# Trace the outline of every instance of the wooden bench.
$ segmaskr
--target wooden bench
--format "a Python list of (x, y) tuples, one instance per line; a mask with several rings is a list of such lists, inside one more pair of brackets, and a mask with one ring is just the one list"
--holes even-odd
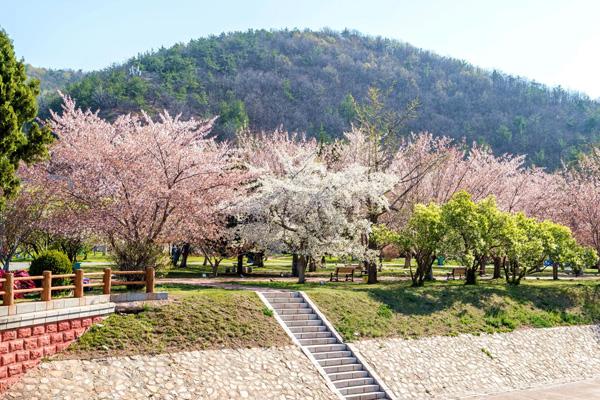
[(344, 273), (345, 277), (345, 281), (354, 281), (354, 272), (356, 268), (356, 267), (349, 266), (346, 266), (342, 267), (336, 267), (335, 272), (331, 273), (330, 280), (331, 282), (335, 281), (339, 281), (339, 275)]
[(451, 276), (453, 280), (456, 279), (457, 274), (459, 278), (457, 279), (461, 279), (464, 276), (466, 276), (466, 268), (464, 267), (454, 267), (456, 268), (452, 268), (451, 273), (450, 271), (447, 275), (447, 280), (449, 280)]

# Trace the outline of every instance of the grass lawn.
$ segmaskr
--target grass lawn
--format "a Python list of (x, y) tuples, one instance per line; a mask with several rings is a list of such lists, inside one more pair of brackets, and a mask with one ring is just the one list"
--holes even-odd
[[(267, 286), (303, 290), (311, 297), (347, 341), (363, 338), (391, 337), (416, 338), (427, 336), (506, 332), (521, 328), (587, 324), (600, 322), (600, 287), (597, 282), (577, 282), (527, 281), (516, 287), (494, 282), (483, 282), (476, 286), (465, 286), (463, 282), (454, 281), (433, 283), (421, 288), (411, 288), (408, 282), (397, 282), (368, 285), (361, 283), (308, 284), (302, 285), (271, 282), (261, 284)], [(251, 285), (261, 285), (254, 281)]]
[(153, 354), (169, 352), (209, 349), (272, 346), (290, 344), (289, 339), (273, 317), (265, 314), (263, 304), (254, 292), (238, 290), (206, 289), (190, 286), (174, 285), (169, 287), (163, 286), (161, 290), (168, 289), (170, 298), (174, 301), (160, 307), (150, 307), (136, 314), (113, 314), (100, 324), (93, 327), (66, 351), (57, 356), (61, 358), (95, 358), (109, 356), (140, 354)]

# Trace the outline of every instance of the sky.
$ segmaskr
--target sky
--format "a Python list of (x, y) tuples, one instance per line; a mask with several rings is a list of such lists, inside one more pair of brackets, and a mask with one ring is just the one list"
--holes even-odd
[(397, 39), (442, 55), (463, 59), (474, 65), (488, 69), (496, 69), (550, 85), (583, 92), (594, 98), (600, 98), (600, 1), (594, 0), (352, 0), (162, 0), (17, 0), (0, 0), (0, 26), (11, 36), (18, 57), (35, 66), (89, 70), (99, 69), (122, 62), (139, 53), (213, 34), (252, 29), (311, 28), (354, 29), (366, 34)]

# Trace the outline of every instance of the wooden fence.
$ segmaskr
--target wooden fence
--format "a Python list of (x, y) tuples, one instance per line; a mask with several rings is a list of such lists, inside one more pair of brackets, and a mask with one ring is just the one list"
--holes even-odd
[[(37, 276), (31, 276), (15, 277), (13, 273), (6, 273), (5, 278), (1, 278), (2, 288), (1, 294), (3, 299), (2, 306), (10, 306), (14, 304), (14, 294), (40, 293), (40, 301), (48, 301), (52, 300), (52, 291), (73, 290), (73, 297), (80, 298), (84, 296), (84, 288), (93, 287), (103, 287), (103, 294), (110, 294), (112, 286), (125, 285), (136, 285), (145, 286), (146, 293), (154, 293), (155, 272), (154, 268), (149, 267), (144, 271), (140, 270), (136, 271), (114, 271), (110, 268), (106, 268), (103, 272), (95, 272), (87, 273), (80, 269), (75, 270), (74, 274), (59, 274), (53, 275), (51, 271), (43, 271), (43, 275)], [(14, 283), (18, 281), (27, 281), (25, 280), (37, 281), (41, 281), (41, 287), (25, 289), (14, 289)], [(114, 279), (119, 277), (130, 275), (140, 275), (144, 277), (144, 280), (133, 281)], [(53, 279), (71, 279), (73, 284), (53, 286)], [(84, 278), (89, 278), (89, 282), (85, 283)]]

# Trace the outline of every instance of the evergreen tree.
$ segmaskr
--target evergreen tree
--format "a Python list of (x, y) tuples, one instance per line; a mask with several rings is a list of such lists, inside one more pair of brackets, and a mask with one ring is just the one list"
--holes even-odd
[(39, 80), (27, 80), (24, 63), (16, 59), (11, 41), (4, 31), (0, 29), (0, 204), (18, 188), (19, 181), (16, 173), (20, 162), (32, 163), (39, 160), (47, 154), (47, 146), (52, 140), (51, 131), (46, 127), (41, 127), (33, 121), (37, 114), (37, 106), (36, 97), (39, 93)]

